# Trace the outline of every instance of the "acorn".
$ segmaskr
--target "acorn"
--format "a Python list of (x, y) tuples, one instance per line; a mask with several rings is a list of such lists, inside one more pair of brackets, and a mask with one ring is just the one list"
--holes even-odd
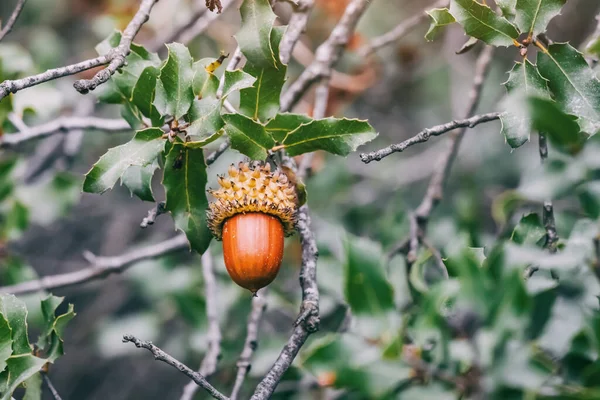
[(277, 275), (283, 258), (284, 237), (294, 234), (298, 205), (298, 198), (295, 187), (286, 174), (279, 170), (271, 171), (270, 163), (260, 162), (250, 163), (240, 162), (237, 167), (232, 164), (229, 168), (227, 176), (218, 176), (219, 189), (209, 191), (216, 199), (209, 204), (208, 217), (208, 226), (217, 240), (222, 240), (225, 265), (232, 280), (240, 286), (249, 290), (255, 295), (257, 291), (271, 283)]

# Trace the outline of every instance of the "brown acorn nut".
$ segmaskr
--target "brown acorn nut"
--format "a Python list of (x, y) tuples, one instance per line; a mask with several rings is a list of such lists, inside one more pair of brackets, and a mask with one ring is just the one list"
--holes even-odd
[(241, 162), (237, 167), (231, 165), (226, 176), (218, 176), (219, 189), (208, 191), (217, 199), (209, 204), (208, 225), (215, 237), (223, 242), (224, 261), (229, 274), (238, 285), (250, 290), (253, 294), (273, 281), (279, 270), (283, 257), (284, 237), (293, 234), (297, 211), (297, 194), (293, 184), (284, 173), (278, 170), (271, 172), (270, 163), (258, 163), (250, 164)]

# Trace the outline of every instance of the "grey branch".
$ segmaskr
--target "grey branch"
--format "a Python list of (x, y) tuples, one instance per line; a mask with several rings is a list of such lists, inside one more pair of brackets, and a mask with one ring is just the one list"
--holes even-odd
[[(214, 272), (214, 266), (212, 257), (208, 249), (202, 256), (202, 270), (205, 288), (206, 308), (208, 323), (208, 331), (207, 335), (208, 341), (208, 350), (202, 362), (198, 372), (203, 376), (207, 378), (215, 373), (217, 368), (217, 364), (221, 354), (221, 340), (222, 336), (219, 324), (218, 310), (217, 284)], [(180, 400), (192, 400), (199, 387), (193, 379), (185, 386)]]
[(149, 210), (146, 217), (144, 217), (140, 225), (141, 228), (146, 228), (150, 225), (154, 224), (157, 217), (167, 212), (166, 207), (166, 203), (161, 201), (157, 203), (153, 208)]
[(300, 273), (300, 282), (302, 290), (302, 302), (301, 309), (290, 338), (272, 367), (257, 387), (251, 399), (256, 400), (264, 400), (270, 398), (281, 379), (283, 375), (291, 365), (296, 356), (310, 334), (317, 331), (319, 326), (319, 294), (316, 275), (318, 252), (315, 238), (310, 226), (309, 208), (305, 205), (300, 208), (297, 226), (302, 245), (302, 265)]
[(109, 63), (107, 67), (100, 71), (91, 79), (82, 79), (75, 82), (73, 86), (79, 92), (83, 94), (87, 93), (108, 80), (117, 70), (125, 65), (127, 55), (129, 54), (132, 42), (144, 23), (148, 21), (151, 10), (158, 0), (143, 0), (138, 11), (123, 32), (119, 45), (108, 52), (106, 56), (108, 57)]
[[(557, 251), (558, 235), (556, 229), (556, 223), (554, 213), (553, 204), (551, 200), (546, 200), (543, 205), (543, 212), (542, 217), (546, 233), (546, 237), (545, 246), (551, 253), (555, 253)], [(542, 164), (548, 159), (548, 145), (546, 136), (539, 132), (539, 153)]]
[(299, 0), (295, 6), (295, 10), (291, 17), (285, 34), (280, 45), (280, 59), (283, 64), (288, 64), (294, 48), (300, 37), (304, 32), (312, 9), (314, 5), (314, 0)]
[(222, 143), (221, 144), (217, 150), (216, 150), (205, 158), (207, 166), (211, 165), (212, 164), (228, 149), (230, 145), (230, 141), (228, 139)]
[(125, 120), (121, 119), (109, 119), (90, 117), (60, 117), (49, 122), (33, 127), (19, 126), (19, 133), (10, 134), (6, 134), (0, 137), (0, 147), (10, 147), (30, 140), (48, 136), (58, 132), (68, 132), (73, 130), (86, 129), (99, 130), (109, 132), (119, 132), (131, 130), (131, 128)]
[(413, 30), (416, 27), (427, 20), (428, 16), (425, 11), (434, 8), (440, 8), (447, 7), (449, 0), (441, 0), (427, 7), (418, 13), (404, 20), (398, 25), (390, 31), (373, 39), (359, 50), (359, 54), (363, 57), (367, 57), (377, 50), (381, 48), (397, 41)]
[(137, 348), (144, 348), (151, 352), (156, 360), (162, 361), (178, 370), (190, 378), (199, 386), (206, 390), (213, 398), (220, 400), (228, 400), (228, 398), (221, 393), (215, 388), (199, 373), (192, 370), (184, 364), (174, 358), (150, 342), (146, 341), (142, 341), (132, 335), (123, 335), (123, 343), (132, 342)]
[[(450, 134), (449, 145), (445, 153), (441, 156), (428, 186), (425, 196), (416, 211), (416, 215), (420, 225), (423, 228), (431, 213), (443, 197), (444, 186), (463, 137), (466, 131), (467, 127), (463, 127)], [(476, 110), (480, 100), (483, 83), (487, 74), (492, 57), (493, 51), (493, 46), (486, 46), (477, 59), (473, 84), (468, 96), (468, 106), (465, 114), (465, 118), (471, 117)]]
[(107, 64), (111, 61), (107, 54), (99, 57), (63, 67), (48, 70), (42, 73), (17, 80), (7, 80), (0, 83), (0, 101), (2, 99), (11, 93), (15, 93), (20, 90), (30, 87), (52, 80), (71, 75), (99, 66)]
[(52, 395), (53, 400), (62, 400), (62, 399), (58, 392), (52, 383), (46, 372), (40, 371), (40, 373), (44, 381)]
[(144, 0), (141, 5), (140, 8), (124, 32), (119, 46), (113, 49), (105, 55), (63, 67), (48, 70), (42, 73), (17, 80), (6, 80), (0, 84), (0, 100), (9, 94), (45, 82), (66, 76), (73, 75), (86, 70), (103, 65), (108, 64), (110, 65), (98, 73), (95, 77), (90, 80), (79, 80), (74, 83), (74, 87), (81, 93), (86, 93), (99, 85), (107, 81), (117, 69), (123, 66), (125, 62), (125, 58), (129, 52), (131, 43), (143, 23), (147, 21), (152, 7), (159, 0)]
[(13, 11), (6, 24), (2, 29), (0, 32), (0, 41), (11, 31), (16, 21), (24, 7), (26, 0), (19, 0), (16, 5), (14, 10)]
[[(188, 43), (199, 35), (207, 29), (219, 16), (219, 14), (213, 13), (205, 13), (197, 19), (184, 30), (181, 31), (178, 36), (173, 39), (184, 44)], [(234, 5), (239, 0), (223, 0), (223, 11)]]
[(253, 298), (251, 311), (248, 318), (246, 340), (245, 338), (244, 346), (237, 363), (237, 373), (232, 392), (230, 396), (231, 400), (236, 400), (242, 387), (244, 381), (247, 374), (250, 370), (252, 357), (257, 347), (258, 339), (258, 328), (266, 305), (265, 300), (267, 292), (267, 287), (261, 291), (261, 295)]
[(8, 286), (0, 287), (0, 293), (23, 294), (46, 290), (50, 290), (83, 284), (91, 281), (104, 278), (109, 275), (115, 273), (121, 273), (135, 263), (141, 260), (159, 257), (172, 252), (188, 248), (189, 245), (185, 235), (180, 235), (164, 241), (134, 250), (119, 256), (109, 257), (96, 256), (90, 253), (84, 255), (90, 265), (77, 271), (43, 277), (39, 279), (20, 283)]
[(388, 156), (396, 152), (401, 152), (413, 145), (426, 142), (433, 136), (438, 136), (458, 128), (472, 128), (482, 123), (498, 120), (502, 113), (498, 112), (495, 112), (486, 114), (478, 115), (466, 119), (456, 120), (440, 125), (425, 129), (414, 136), (398, 144), (394, 144), (374, 152), (367, 153), (363, 153), (359, 156), (364, 163), (368, 163), (372, 161), (379, 161)]
[(316, 51), (314, 60), (302, 73), (299, 77), (281, 97), (281, 112), (290, 111), (310, 87), (321, 80), (330, 76), (332, 67), (337, 63), (351, 36), (355, 29), (360, 18), (372, 2), (369, 0), (352, 0), (347, 7), (341, 19), (325, 42), (322, 43)]

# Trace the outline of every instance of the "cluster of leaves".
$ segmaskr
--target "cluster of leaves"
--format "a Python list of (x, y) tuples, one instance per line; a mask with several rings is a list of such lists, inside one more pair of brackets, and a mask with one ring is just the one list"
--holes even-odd
[[(143, 201), (155, 201), (150, 185), (155, 169), (163, 168), (163, 183), (166, 194), (166, 208), (173, 216), (176, 227), (186, 233), (192, 249), (203, 254), (212, 239), (206, 224), (207, 197), (205, 189), (207, 177), (203, 148), (226, 134), (233, 148), (253, 160), (265, 160), (273, 148), (283, 149), (292, 156), (319, 150), (345, 156), (377, 135), (366, 121), (330, 118), (314, 120), (305, 115), (280, 112), (279, 98), (285, 81), (287, 67), (280, 61), (279, 46), (286, 27), (274, 27), (275, 17), (268, 0), (245, 0), (241, 8), (242, 26), (236, 37), (240, 47), (247, 61), (242, 70), (225, 71), (221, 79), (214, 74), (225, 57), (194, 61), (185, 45), (176, 43), (168, 44), (168, 58), (164, 61), (141, 46), (133, 45), (125, 67), (112, 78), (100, 98), (107, 103), (123, 104), (122, 115), (137, 132), (130, 142), (109, 150), (87, 173), (83, 188), (85, 192), (100, 193), (112, 188), (118, 179)], [(223, 104), (235, 91), (239, 91), (239, 112), (225, 114)], [(115, 33), (96, 48), (102, 55), (118, 44), (121, 34)]]
[(28, 338), (27, 316), (28, 312), (24, 303), (11, 294), (0, 294), (0, 399), (9, 400), (16, 389), (22, 386), (26, 389), (24, 400), (41, 400), (42, 369), (47, 368), (47, 363), (54, 363), (56, 359), (64, 354), (62, 337), (67, 324), (75, 315), (72, 304), (68, 305), (67, 311), (56, 316), (56, 311), (64, 299), (50, 295), (41, 302), (41, 310), (43, 318), (43, 324), (39, 338), (35, 346), (31, 345)]
[[(352, 313), (352, 322), (343, 333), (331, 333), (314, 341), (301, 357), (300, 368), (313, 374), (321, 385), (346, 389), (357, 398), (450, 399), (463, 398), (516, 399), (528, 398), (561, 399), (597, 398), (600, 394), (599, 380), (600, 320), (597, 295), (600, 290), (597, 252), (592, 243), (598, 240), (599, 228), (595, 221), (583, 219), (576, 224), (569, 239), (561, 242), (559, 254), (552, 254), (545, 249), (546, 233), (539, 214), (524, 215), (511, 232), (488, 249), (467, 247), (468, 239), (463, 236), (448, 244), (443, 262), (427, 249), (421, 250), (416, 261), (408, 272), (402, 255), (388, 261), (378, 244), (351, 236), (346, 240), (343, 271), (319, 271), (320, 275), (342, 273), (344, 277), (343, 291), (333, 283), (322, 284), (325, 297), (333, 291), (344, 298)], [(527, 280), (523, 279), (523, 271), (532, 267), (536, 272)], [(440, 262), (448, 269), (449, 279), (445, 278), (440, 268)], [(325, 249), (324, 258), (327, 269), (331, 253)]]
[[(501, 15), (476, 0), (452, 0), (449, 8), (432, 9), (428, 12), (432, 19), (432, 24), (426, 38), (430, 41), (442, 27), (458, 21), (472, 40), (479, 40), (493, 46), (515, 46), (523, 57), (523, 62), (517, 62), (509, 73), (509, 79), (505, 84), (508, 95), (503, 103), (502, 132), (511, 148), (519, 147), (529, 140), (531, 131), (537, 131), (548, 136), (557, 147), (572, 153), (579, 151), (585, 138), (600, 132), (600, 82), (580, 52), (568, 43), (547, 43), (543, 36), (551, 19), (558, 15), (566, 0), (505, 0), (497, 2)], [(527, 49), (531, 44), (538, 48), (537, 63), (533, 63), (527, 59)], [(586, 50), (591, 53), (598, 52), (597, 43), (592, 41)]]

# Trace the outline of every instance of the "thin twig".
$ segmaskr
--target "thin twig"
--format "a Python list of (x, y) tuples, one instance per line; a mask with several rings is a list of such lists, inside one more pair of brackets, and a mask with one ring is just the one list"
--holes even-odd
[(62, 400), (62, 399), (58, 392), (52, 383), (46, 372), (41, 371), (40, 373), (44, 381), (51, 393), (54, 400)]
[(131, 45), (135, 37), (143, 24), (149, 20), (151, 10), (158, 0), (143, 0), (138, 11), (123, 32), (119, 45), (109, 51), (107, 55), (110, 61), (109, 65), (100, 71), (91, 79), (83, 79), (76, 81), (73, 85), (76, 90), (83, 94), (87, 93), (108, 80), (117, 70), (125, 65), (127, 55), (129, 54)]
[[(546, 200), (543, 205), (543, 221), (546, 232), (546, 236), (545, 247), (548, 248), (551, 253), (555, 253), (557, 250), (557, 243), (559, 239), (556, 230), (556, 223), (554, 215), (553, 204), (551, 200)], [(548, 157), (548, 145), (546, 136), (540, 132), (539, 137), (539, 151), (541, 163), (544, 164)]]
[[(444, 187), (449, 173), (463, 137), (466, 131), (467, 127), (464, 127), (451, 133), (449, 141), (450, 143), (446, 152), (441, 156), (428, 186), (425, 196), (416, 211), (416, 215), (422, 230), (425, 231), (424, 227), (431, 213), (443, 197)], [(465, 115), (465, 119), (471, 117), (476, 110), (480, 100), (483, 83), (487, 74), (492, 57), (493, 51), (493, 46), (486, 46), (482, 51), (477, 60), (473, 85), (468, 96), (468, 106)]]
[(19, 132), (12, 134), (7, 134), (0, 136), (0, 147), (9, 147), (31, 140), (48, 136), (58, 132), (68, 132), (74, 130), (82, 129), (99, 130), (109, 132), (120, 132), (127, 131), (132, 129), (124, 119), (110, 119), (91, 117), (74, 117), (60, 117), (47, 123), (32, 127), (18, 126)]
[[(208, 349), (199, 369), (198, 373), (207, 378), (214, 374), (217, 368), (217, 364), (221, 354), (221, 331), (219, 325), (218, 308), (217, 285), (214, 270), (213, 259), (208, 249), (202, 256), (202, 270), (205, 288), (206, 308), (208, 327), (207, 339), (208, 343)], [(180, 400), (192, 400), (199, 387), (194, 381), (190, 381), (184, 388), (183, 393)]]
[(156, 360), (162, 361), (178, 370), (190, 378), (199, 386), (206, 390), (213, 398), (220, 400), (228, 400), (228, 398), (221, 393), (215, 388), (199, 373), (192, 370), (184, 364), (174, 358), (150, 342), (146, 341), (142, 341), (132, 335), (123, 335), (123, 343), (132, 342), (137, 348), (144, 348), (151, 352)]
[(23, 294), (47, 290), (52, 290), (82, 284), (94, 280), (100, 279), (114, 273), (121, 273), (135, 263), (141, 260), (159, 257), (172, 252), (184, 249), (189, 248), (189, 244), (185, 235), (180, 235), (164, 241), (134, 250), (119, 256), (109, 257), (96, 256), (89, 252), (84, 254), (85, 257), (90, 264), (88, 267), (72, 272), (47, 276), (34, 280), (20, 283), (8, 286), (0, 287), (0, 293)]
[(86, 93), (90, 90), (92, 90), (102, 83), (106, 82), (116, 71), (116, 70), (124, 65), (126, 57), (130, 50), (130, 46), (135, 36), (143, 24), (148, 20), (151, 9), (158, 0), (143, 0), (138, 11), (123, 33), (119, 46), (110, 50), (107, 54), (71, 65), (48, 70), (42, 73), (16, 80), (7, 80), (0, 83), (0, 100), (11, 93), (15, 93), (20, 90), (37, 85), (44, 82), (71, 75), (103, 65), (108, 64), (108, 67), (99, 72), (90, 80), (79, 80), (74, 83), (75, 89), (82, 93)]
[(440, 270), (446, 279), (450, 278), (449, 277), (449, 274), (446, 266), (444, 262), (441, 254), (439, 250), (425, 237), (424, 236), (421, 240), (422, 244), (432, 253)]
[(258, 344), (258, 328), (266, 306), (265, 300), (267, 291), (265, 287), (259, 297), (253, 297), (251, 311), (248, 318), (246, 340), (245, 338), (244, 346), (237, 363), (237, 373), (233, 389), (230, 398), (232, 400), (236, 400), (243, 385), (244, 380), (251, 368), (251, 361)]
[(314, 0), (299, 0), (289, 21), (288, 27), (280, 45), (280, 59), (283, 64), (288, 64), (290, 60), (294, 48), (300, 37), (304, 32), (312, 9), (314, 5)]
[(167, 212), (166, 207), (166, 203), (162, 201), (157, 203), (153, 208), (149, 210), (146, 217), (144, 217), (140, 225), (141, 228), (146, 228), (150, 225), (154, 224), (157, 217)]
[(26, 0), (19, 0), (16, 5), (14, 10), (8, 20), (6, 24), (2, 29), (0, 32), (0, 41), (11, 31), (16, 21), (24, 7)]
[[(205, 13), (199, 18), (187, 29), (182, 31), (174, 40), (181, 43), (186, 44), (193, 40), (195, 38), (202, 33), (218, 18), (220, 14), (212, 13)], [(226, 10), (230, 7), (237, 3), (240, 0), (223, 0), (223, 10)]]
[[(164, 29), (161, 31), (166, 32), (162, 35), (157, 37), (145, 46), (150, 51), (156, 52), (160, 51), (163, 47), (165, 43), (177, 42), (179, 37), (187, 30), (191, 28), (203, 15), (207, 13), (207, 8), (199, 1), (192, 3), (196, 6), (191, 12), (186, 22), (170, 30)], [(173, 24), (169, 24), (169, 29)]]
[(360, 158), (364, 163), (368, 163), (372, 161), (379, 161), (388, 156), (396, 152), (401, 152), (405, 150), (409, 147), (417, 144), (427, 142), (433, 136), (439, 136), (458, 128), (472, 128), (482, 123), (498, 120), (502, 113), (497, 112), (478, 115), (465, 119), (459, 120), (454, 120), (444, 124), (425, 129), (414, 136), (398, 144), (394, 144), (374, 152), (360, 154)]
[(290, 111), (311, 86), (325, 78), (330, 77), (332, 68), (339, 60), (357, 25), (360, 18), (364, 13), (372, 1), (368, 0), (352, 0), (348, 5), (342, 17), (326, 41), (321, 44), (315, 53), (315, 58), (311, 64), (306, 68), (298, 78), (281, 97), (281, 111)]
[(215, 162), (229, 147), (230, 143), (229, 139), (227, 139), (212, 153), (207, 156), (205, 158), (207, 166), (209, 166)]
[(264, 400), (269, 398), (273, 393), (283, 375), (290, 366), (309, 335), (317, 331), (320, 323), (319, 314), (319, 292), (317, 284), (316, 275), (318, 252), (315, 238), (310, 226), (309, 206), (305, 205), (300, 208), (299, 213), (297, 227), (302, 242), (302, 265), (300, 273), (300, 282), (302, 289), (302, 305), (294, 329), (290, 338), (272, 367), (257, 387), (251, 399), (256, 400)]
[(366, 58), (379, 49), (392, 43), (396, 42), (410, 32), (416, 27), (427, 20), (428, 14), (424, 11), (434, 8), (440, 8), (447, 7), (449, 0), (442, 0), (428, 6), (414, 15), (404, 20), (398, 25), (390, 31), (373, 39), (359, 50), (359, 55)]

